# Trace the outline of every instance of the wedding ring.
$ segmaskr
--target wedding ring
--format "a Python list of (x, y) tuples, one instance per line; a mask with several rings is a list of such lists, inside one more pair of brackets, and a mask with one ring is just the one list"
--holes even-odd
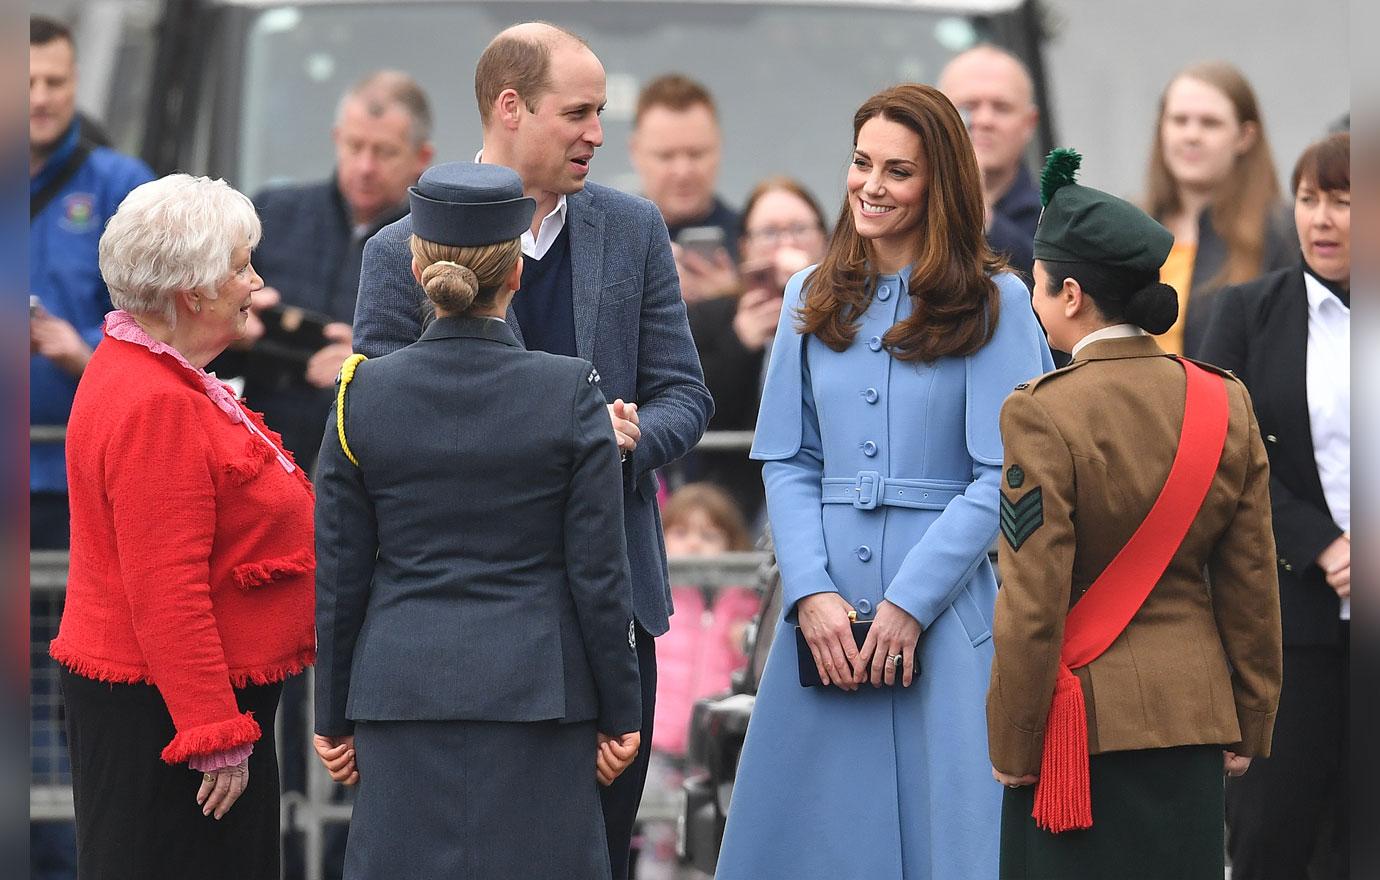
[(903, 662), (903, 655), (897, 654), (899, 655), (889, 655), (887, 658), (887, 663), (896, 665), (898, 667), (902, 666)]
[(204, 782), (213, 783), (215, 782), (217, 778), (216, 775), (208, 772), (203, 774), (203, 778)]

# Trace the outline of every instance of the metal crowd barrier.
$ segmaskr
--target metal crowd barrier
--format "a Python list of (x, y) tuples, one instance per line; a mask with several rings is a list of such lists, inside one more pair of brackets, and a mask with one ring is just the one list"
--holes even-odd
[[(30, 821), (71, 821), (74, 815), (69, 762), (65, 742), (60, 734), (61, 708), (57, 666), (47, 655), (47, 642), (56, 632), (66, 588), (69, 555), (66, 551), (42, 550), (30, 552), (31, 622), (31, 730), (32, 770), (30, 790)], [(283, 748), (303, 749), (307, 756), (306, 792), (285, 792), (282, 799), (282, 832), (302, 835), (305, 880), (323, 880), (327, 826), (350, 821), (353, 791), (333, 782), (312, 752), (310, 742), (286, 743), (282, 735), (282, 716), (280, 711), (278, 734), (280, 765), (284, 760)], [(771, 557), (769, 553), (752, 551), (709, 557), (671, 559), (668, 564), (671, 583), (715, 590), (731, 586), (756, 587), (758, 568)], [(680, 791), (669, 797), (645, 797), (638, 819), (644, 822), (674, 822), (680, 813)], [(719, 451), (746, 451), (751, 445), (752, 431), (706, 433), (696, 449)], [(32, 426), (30, 432), (32, 442), (62, 442), (66, 430), (61, 426)], [(306, 699), (307, 731), (314, 728), (314, 701)], [(312, 670), (307, 670), (307, 694), (311, 694)]]

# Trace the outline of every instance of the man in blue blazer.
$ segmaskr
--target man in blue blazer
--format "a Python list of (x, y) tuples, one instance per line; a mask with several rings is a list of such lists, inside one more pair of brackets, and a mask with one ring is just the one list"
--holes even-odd
[[(601, 63), (580, 38), (553, 26), (535, 22), (516, 25), (500, 33), (483, 53), (476, 68), (476, 91), (484, 134), (479, 161), (510, 166), (522, 177), (525, 194), (538, 202), (532, 227), (522, 238), (524, 261), (521, 289), (505, 319), (526, 348), (580, 357), (596, 365), (623, 460), (626, 548), (632, 576), (643, 711), (642, 743), (651, 743), (656, 677), (654, 637), (667, 631), (671, 604), (653, 471), (682, 456), (699, 441), (713, 409), (690, 333), (665, 223), (652, 202), (584, 181), (594, 152), (604, 142), (599, 117), (605, 102), (605, 75)], [(366, 245), (354, 325), (354, 350), (373, 358), (415, 342), (422, 334), (426, 300), (410, 271), (411, 218), (406, 217), (380, 230)], [(633, 765), (601, 794), (614, 879), (626, 878), (632, 829), (646, 777), (648, 749), (644, 747)], [(610, 540), (609, 553), (618, 552), (616, 540)]]

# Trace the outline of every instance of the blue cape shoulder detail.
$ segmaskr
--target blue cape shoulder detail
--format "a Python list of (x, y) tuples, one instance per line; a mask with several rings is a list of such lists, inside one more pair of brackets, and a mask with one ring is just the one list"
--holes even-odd
[[(1030, 302), (1030, 292), (1014, 274), (1007, 271), (994, 276), (1002, 302), (996, 331), (990, 343), (965, 358), (966, 386), (966, 445), (972, 458), (981, 464), (1000, 465), (1004, 456), (998, 421), (1003, 401), (1016, 385), (1053, 369), (1053, 361)], [(750, 458), (764, 461), (790, 459), (798, 452), (801, 445), (803, 336), (796, 329), (796, 314), (803, 302), (803, 284), (816, 267), (811, 266), (792, 277), (785, 290), (783, 308), (772, 349)]]

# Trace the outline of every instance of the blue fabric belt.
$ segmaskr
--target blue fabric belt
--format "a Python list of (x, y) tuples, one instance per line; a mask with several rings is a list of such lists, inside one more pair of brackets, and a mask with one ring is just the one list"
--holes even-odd
[(856, 477), (826, 477), (822, 479), (822, 502), (826, 504), (850, 504), (860, 510), (871, 510), (880, 505), (916, 509), (943, 510), (953, 498), (962, 494), (969, 484), (959, 481), (904, 479), (884, 477), (877, 471), (860, 471)]

